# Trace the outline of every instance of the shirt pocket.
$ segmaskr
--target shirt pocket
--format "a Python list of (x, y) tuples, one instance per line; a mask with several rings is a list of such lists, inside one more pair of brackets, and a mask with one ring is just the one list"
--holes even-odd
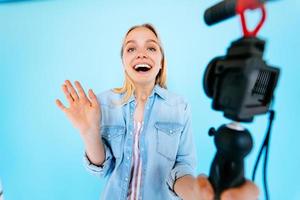
[(116, 158), (120, 158), (122, 154), (122, 146), (123, 148), (122, 142), (124, 137), (125, 131), (125, 127), (121, 126), (104, 126), (100, 129), (102, 137), (105, 140), (109, 147), (112, 152), (113, 156)]
[(178, 148), (180, 140), (181, 132), (184, 126), (178, 123), (166, 122), (157, 122), (155, 123), (157, 142), (156, 149), (159, 154), (163, 156), (169, 160), (174, 161), (176, 158)]

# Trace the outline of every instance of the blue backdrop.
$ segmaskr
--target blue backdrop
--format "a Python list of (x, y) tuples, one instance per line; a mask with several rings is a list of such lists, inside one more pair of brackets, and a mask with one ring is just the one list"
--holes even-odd
[[(78, 133), (60, 110), (55, 106), (55, 99), (59, 98), (66, 102), (60, 86), (65, 79), (80, 80), (85, 89), (93, 88), (96, 93), (121, 85), (123, 81), (122, 65), (119, 53), (123, 36), (130, 26), (146, 22), (154, 23), (160, 33), (168, 61), (168, 85), (170, 90), (186, 97), (192, 106), (193, 128), (197, 146), (198, 158), (198, 166), (197, 171), (207, 173), (215, 151), (212, 139), (206, 134), (209, 128), (229, 121), (222, 117), (222, 113), (213, 111), (211, 107), (211, 100), (206, 97), (202, 88), (202, 79), (205, 67), (212, 57), (224, 54), (230, 42), (241, 36), (241, 28), (237, 17), (212, 27), (206, 26), (203, 21), (204, 10), (218, 1), (214, 0), (164, 1), (154, 0), (148, 1), (126, 0), (128, 1), (94, 0), (38, 0), (34, 1), (19, 1), (15, 3), (8, 1), (1, 1), (0, 8), (0, 112), (0, 176), (4, 190), (5, 200), (28, 200), (98, 199), (106, 182), (88, 174), (82, 164), (83, 146)], [(268, 15), (267, 21), (259, 35), (267, 41), (265, 56), (267, 63), (281, 67), (281, 75), (274, 104), (277, 114), (272, 133), (268, 173), (270, 195), (273, 200), (287, 199), (292, 200), (300, 199), (299, 169), (300, 165), (299, 143), (300, 137), (298, 125), (300, 124), (299, 109), (300, 88), (298, 83), (300, 71), (299, 63), (300, 29), (300, 1), (294, 0), (281, 1), (267, 5)], [(246, 175), (250, 178), (255, 159), (260, 145), (264, 137), (267, 124), (267, 115), (255, 117), (254, 123), (246, 125), (254, 135), (255, 147), (246, 160)], [(259, 17), (258, 13), (249, 12), (253, 26)], [(262, 189), (261, 166), (257, 175), (257, 183)], [(265, 199), (261, 190), (261, 199)]]

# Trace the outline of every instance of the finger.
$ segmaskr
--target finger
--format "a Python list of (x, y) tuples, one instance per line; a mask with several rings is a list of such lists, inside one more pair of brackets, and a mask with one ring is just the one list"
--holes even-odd
[(56, 99), (56, 104), (64, 113), (66, 109), (66, 108), (59, 99)]
[(71, 95), (68, 90), (66, 85), (64, 83), (62, 86), (62, 89), (69, 103), (72, 104), (74, 101)]
[(250, 196), (254, 198), (252, 199), (258, 199), (259, 195), (259, 190), (258, 188), (253, 182), (246, 180), (245, 184), (244, 184), (241, 186), (243, 191), (249, 195)]
[(83, 100), (88, 100), (86, 95), (84, 91), (84, 90), (79, 82), (80, 81), (75, 81), (75, 85), (77, 89), (79, 95), (79, 99), (80, 98)]
[(249, 200), (254, 200), (258, 199), (259, 195), (259, 191), (256, 185), (249, 181), (246, 181), (243, 185), (239, 187), (233, 188), (227, 190), (222, 193), (221, 198), (223, 200), (242, 200), (244, 199)]
[[(259, 191), (257, 187), (254, 183), (250, 181), (246, 181), (240, 188), (242, 192), (239, 192), (239, 195), (244, 194), (246, 194), (240, 197), (242, 198), (246, 195), (248, 195), (246, 196), (250, 198), (248, 199), (258, 199), (259, 193)], [(238, 190), (238, 189), (239, 188), (235, 189)]]
[(211, 184), (208, 179), (206, 175), (202, 174), (197, 177), (199, 187), (200, 187), (202, 191), (202, 195), (204, 196), (204, 200), (205, 199), (213, 200), (214, 195), (214, 191)]
[(74, 101), (78, 101), (79, 99), (79, 98), (76, 91), (69, 80), (66, 80), (65, 82), (69, 91), (70, 91), (71, 95), (74, 100)]
[(98, 103), (97, 98), (92, 89), (91, 88), (88, 92), (89, 97), (91, 100), (92, 106), (94, 107), (98, 106)]
[(208, 177), (204, 174), (200, 174), (198, 177), (198, 181), (199, 180), (202, 185), (203, 183), (203, 187), (204, 185), (208, 190), (213, 192), (213, 188), (209, 180), (208, 181)]

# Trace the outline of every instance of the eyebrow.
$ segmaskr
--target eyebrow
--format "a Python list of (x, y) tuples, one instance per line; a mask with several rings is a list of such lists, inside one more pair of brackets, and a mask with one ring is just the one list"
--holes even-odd
[[(152, 39), (148, 39), (148, 40), (145, 41), (148, 42), (153, 42), (157, 44), (158, 45), (159, 45), (158, 42)], [(130, 40), (126, 42), (125, 45), (127, 45), (129, 43), (136, 43), (136, 41), (134, 40)]]

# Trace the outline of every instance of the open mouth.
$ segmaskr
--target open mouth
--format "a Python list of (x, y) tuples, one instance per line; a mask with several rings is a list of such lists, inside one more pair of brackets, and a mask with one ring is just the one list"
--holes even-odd
[(150, 65), (146, 64), (138, 64), (133, 67), (137, 72), (146, 72), (150, 70), (151, 70), (152, 67)]

